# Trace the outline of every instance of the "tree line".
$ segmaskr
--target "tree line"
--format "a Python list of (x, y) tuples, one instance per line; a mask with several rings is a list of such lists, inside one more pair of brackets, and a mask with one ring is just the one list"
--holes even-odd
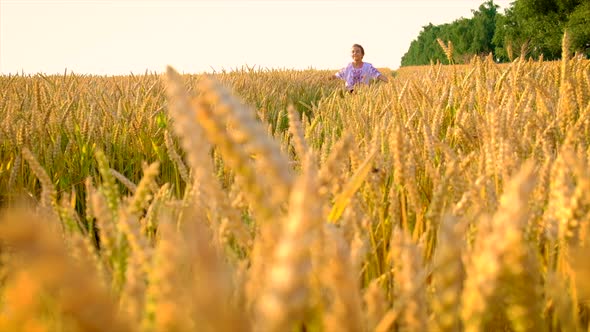
[[(496, 61), (505, 62), (523, 54), (536, 59), (542, 56), (546, 60), (555, 60), (561, 56), (561, 42), (564, 31), (567, 29), (571, 44), (571, 51), (586, 56), (590, 55), (590, 0), (514, 0), (503, 13), (498, 12), (499, 6), (489, 0), (481, 4), (477, 10), (472, 10), (473, 18), (461, 18), (450, 23), (439, 25), (429, 24), (423, 27), (418, 37), (411, 44), (401, 61), (401, 66), (428, 64), (432, 61), (463, 63), (468, 61), (474, 55), (487, 55), (491, 53)], [(443, 45), (450, 49), (443, 50)], [(452, 58), (447, 58), (450, 51)]]

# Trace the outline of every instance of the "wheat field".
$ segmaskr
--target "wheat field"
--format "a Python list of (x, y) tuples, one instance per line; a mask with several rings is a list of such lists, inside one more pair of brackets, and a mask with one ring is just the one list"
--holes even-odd
[(206, 75), (181, 75), (170, 66), (166, 73), (107, 77), (71, 74), (0, 76), (0, 206), (0, 331), (590, 331), (590, 194), (590, 61), (569, 55), (565, 37), (563, 59), (555, 63), (521, 58), (500, 66), (488, 58), (474, 57), (469, 65), (403, 68), (390, 74), (390, 82), (369, 85), (349, 94), (336, 82), (327, 80), (328, 71), (261, 70), (245, 69)]

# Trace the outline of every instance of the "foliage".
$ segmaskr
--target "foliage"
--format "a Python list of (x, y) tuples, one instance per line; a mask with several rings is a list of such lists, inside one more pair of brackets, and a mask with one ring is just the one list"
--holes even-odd
[(431, 24), (424, 26), (417, 39), (412, 42), (408, 51), (402, 58), (401, 66), (429, 64), (430, 60), (436, 62), (449, 63), (444, 54), (437, 44), (436, 39), (440, 39), (446, 42), (451, 41), (455, 48), (456, 57), (454, 63), (463, 63), (468, 61), (474, 55), (486, 55), (494, 50), (495, 46), (492, 40), (494, 33), (496, 24), (496, 20), (499, 15), (497, 11), (498, 6), (494, 4), (492, 0), (488, 0), (479, 6), (478, 10), (473, 10), (473, 18), (462, 18), (448, 24), (444, 24), (437, 26)]
[(550, 60), (557, 59), (561, 54), (561, 39), (568, 16), (579, 1), (531, 0), (517, 0), (510, 9), (506, 11), (505, 18), (499, 21), (497, 32), (494, 39), (497, 45), (496, 52), (497, 56), (504, 60), (508, 60), (508, 56), (506, 48), (509, 44), (513, 49), (520, 50), (521, 55), (537, 58), (542, 54), (544, 58)]
[(462, 18), (450, 23), (436, 26), (431, 24), (424, 26), (416, 40), (412, 41), (408, 50), (402, 59), (401, 66), (428, 64), (430, 61), (447, 63), (442, 51), (437, 48), (437, 39), (441, 39), (446, 43), (451, 42), (455, 47), (453, 63), (465, 63), (474, 55), (487, 55), (492, 52), (494, 60), (503, 62), (511, 61), (518, 56), (538, 58), (542, 55), (547, 60), (557, 60), (561, 54), (561, 40), (566, 28), (571, 38), (571, 51), (585, 55), (590, 55), (590, 2), (581, 0), (515, 0), (503, 14), (497, 12), (497, 6), (489, 0), (480, 5), (478, 11), (473, 11), (473, 18)]

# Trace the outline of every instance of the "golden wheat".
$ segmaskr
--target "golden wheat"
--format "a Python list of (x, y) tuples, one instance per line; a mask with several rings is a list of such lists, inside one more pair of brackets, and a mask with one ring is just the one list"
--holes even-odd
[[(171, 67), (162, 75), (99, 77), (70, 74), (0, 77), (0, 115), (0, 204), (7, 207), (26, 206), (37, 213), (5, 212), (0, 225), (0, 331), (222, 331), (470, 331), (493, 330), (530, 331), (583, 331), (590, 325), (588, 263), (590, 212), (588, 163), (590, 159), (590, 62), (569, 53), (568, 33), (563, 38), (563, 60), (554, 62), (525, 60), (527, 45), (522, 46), (520, 57), (507, 64), (497, 64), (489, 57), (475, 57), (466, 65), (407, 67), (390, 74), (390, 84), (377, 83), (355, 89), (355, 94), (344, 93), (337, 82), (325, 82), (326, 71), (258, 70), (250, 68), (207, 75), (180, 75)], [(439, 41), (448, 61), (453, 64), (453, 44)]]

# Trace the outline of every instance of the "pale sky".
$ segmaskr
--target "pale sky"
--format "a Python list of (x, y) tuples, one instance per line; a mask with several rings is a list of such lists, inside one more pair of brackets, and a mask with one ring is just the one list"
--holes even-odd
[[(237, 69), (245, 66), (261, 68), (298, 69), (339, 69), (351, 61), (350, 50), (352, 44), (360, 43), (366, 51), (364, 61), (379, 67), (398, 68), (402, 57), (424, 25), (448, 23), (461, 17), (470, 17), (484, 0), (323, 0), (319, 1), (299, 0), (246, 0), (236, 1), (174, 0), (0, 0), (0, 73), (53, 74), (67, 72), (104, 75), (152, 72), (163, 72), (168, 64), (185, 74)], [(494, 0), (502, 12), (514, 0)]]

